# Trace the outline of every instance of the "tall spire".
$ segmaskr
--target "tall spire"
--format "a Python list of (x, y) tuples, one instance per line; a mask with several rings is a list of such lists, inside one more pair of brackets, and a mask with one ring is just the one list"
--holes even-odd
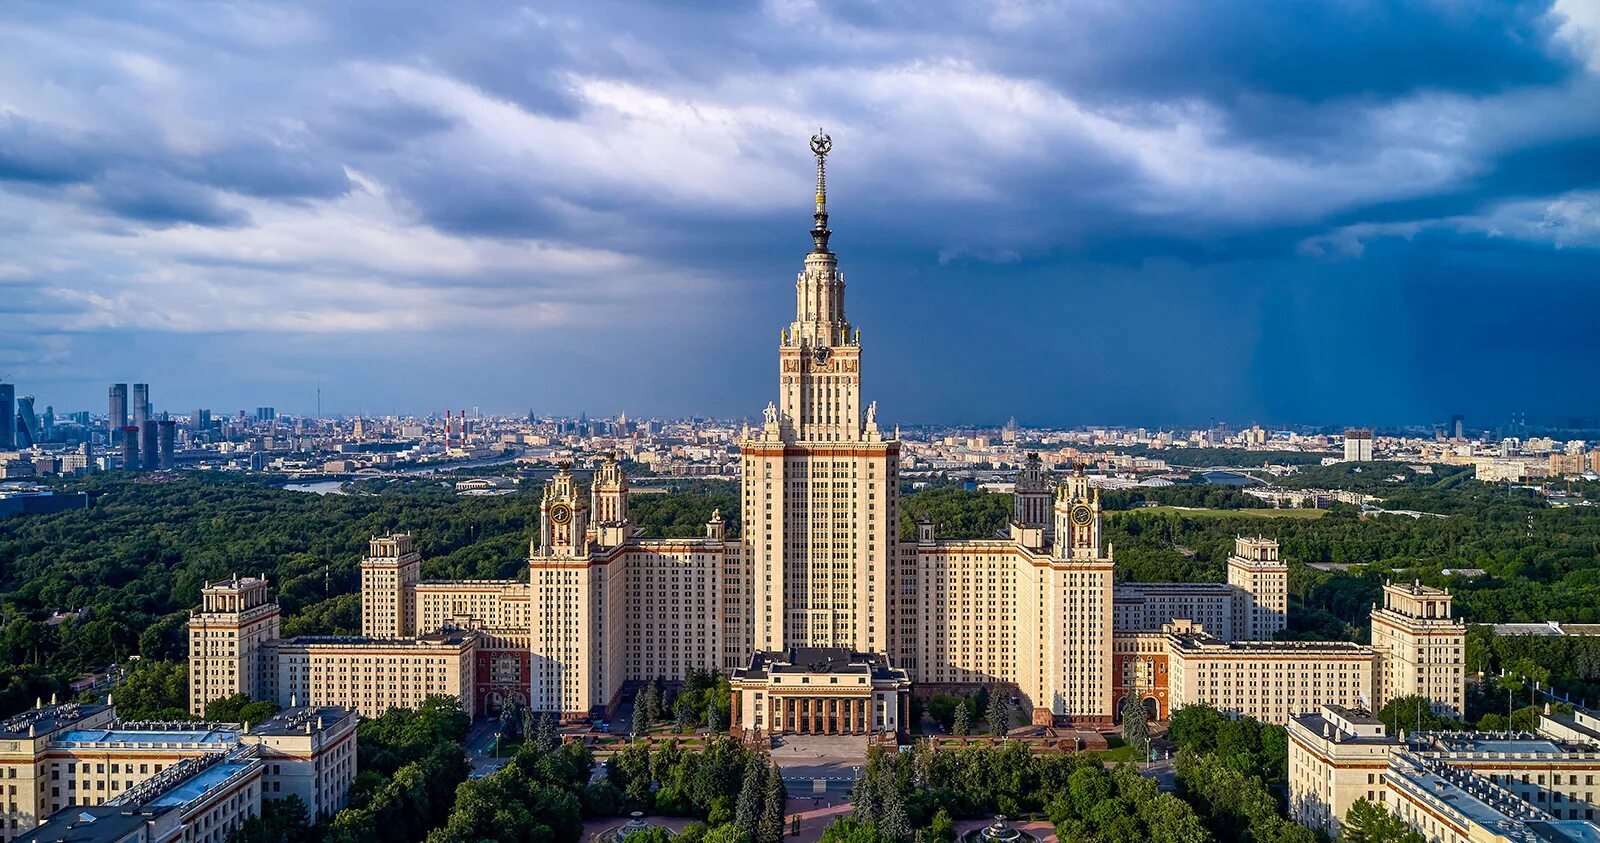
[(828, 240), (831, 233), (827, 225), (825, 167), (825, 159), (832, 147), (831, 137), (819, 128), (819, 132), (810, 139), (810, 147), (816, 158), (817, 164), (817, 182), (815, 220), (814, 227), (811, 232), (814, 242), (814, 252), (828, 253)]

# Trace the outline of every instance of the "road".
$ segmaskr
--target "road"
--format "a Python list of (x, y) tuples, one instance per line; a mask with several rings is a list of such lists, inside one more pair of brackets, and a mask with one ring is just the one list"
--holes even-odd
[(499, 726), (499, 721), (495, 718), (480, 718), (473, 724), (466, 737), (465, 746), (467, 759), (471, 768), (469, 775), (475, 778), (480, 778), (496, 771), (507, 763), (508, 758), (495, 758), (491, 751)]

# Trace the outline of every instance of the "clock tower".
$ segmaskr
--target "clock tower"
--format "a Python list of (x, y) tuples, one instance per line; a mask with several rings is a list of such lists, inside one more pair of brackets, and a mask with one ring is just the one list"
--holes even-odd
[(557, 473), (546, 485), (540, 506), (541, 534), (539, 544), (534, 550), (532, 557), (586, 557), (588, 553), (588, 504), (583, 495), (579, 494), (568, 464), (563, 464)]
[(1077, 560), (1102, 558), (1102, 510), (1098, 488), (1091, 488), (1080, 465), (1069, 478), (1058, 487), (1055, 509), (1055, 524), (1056, 554), (1057, 558)]

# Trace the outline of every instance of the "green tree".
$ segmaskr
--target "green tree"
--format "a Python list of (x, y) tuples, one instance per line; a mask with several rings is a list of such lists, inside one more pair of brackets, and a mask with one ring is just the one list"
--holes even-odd
[(193, 718), (188, 712), (187, 664), (180, 662), (171, 662), (143, 660), (135, 662), (112, 696), (119, 717), (129, 720), (183, 720)]
[(1396, 734), (1401, 731), (1434, 731), (1457, 730), (1465, 728), (1465, 724), (1434, 713), (1430, 699), (1420, 695), (1410, 695), (1391, 699), (1375, 715), (1388, 726), (1391, 734)]
[(928, 827), (926, 839), (928, 843), (956, 843), (956, 832), (954, 823), (949, 813), (944, 807), (940, 807), (936, 812)]
[(499, 726), (499, 736), (504, 739), (510, 740), (523, 736), (523, 702), (517, 697), (511, 694), (503, 704), (498, 718)]
[(971, 731), (971, 714), (968, 705), (963, 701), (954, 707), (953, 711), (951, 733), (958, 736), (968, 736)]
[(904, 794), (891, 781), (878, 788), (881, 798), (880, 816), (876, 826), (886, 839), (896, 841), (903, 841), (910, 837), (911, 831)]
[(1122, 709), (1122, 734), (1125, 741), (1141, 759), (1148, 759), (1150, 755), (1150, 734), (1145, 708), (1137, 695), (1129, 694)]
[(676, 839), (663, 826), (653, 826), (645, 830), (629, 833), (622, 838), (623, 843), (670, 843)]
[(825, 828), (819, 843), (893, 843), (892, 838), (886, 836), (870, 823), (851, 816), (844, 816), (835, 820)]
[(260, 814), (250, 817), (227, 835), (226, 843), (300, 843), (310, 836), (311, 826), (307, 820), (307, 808), (299, 796), (292, 794), (285, 799), (262, 799)]
[(752, 843), (752, 839), (749, 833), (738, 828), (732, 824), (725, 824), (709, 828), (701, 843)]
[(692, 730), (697, 721), (697, 713), (696, 696), (689, 694), (680, 693), (673, 704), (674, 726), (679, 732), (687, 732)]
[(1425, 838), (1384, 806), (1363, 798), (1354, 803), (1348, 811), (1342, 825), (1340, 839), (1346, 843), (1426, 843)]
[(765, 784), (765, 770), (758, 764), (751, 763), (746, 766), (740, 790), (737, 798), (733, 825), (747, 836), (754, 836), (762, 812)]
[(787, 794), (779, 767), (774, 763), (767, 768), (764, 785), (762, 811), (757, 823), (753, 840), (757, 843), (780, 843), (784, 834), (784, 821), (786, 810)]
[(243, 723), (254, 726), (279, 712), (280, 708), (276, 702), (268, 700), (252, 700), (246, 695), (241, 693), (210, 701), (205, 708), (205, 719), (214, 722)]
[(1003, 690), (990, 693), (986, 718), (991, 735), (1003, 736), (1009, 733), (1012, 721), (1011, 702), (1009, 696)]
[(539, 718), (534, 735), (534, 744), (537, 749), (546, 753), (554, 753), (560, 746), (560, 738), (553, 716), (548, 712), (542, 712)]

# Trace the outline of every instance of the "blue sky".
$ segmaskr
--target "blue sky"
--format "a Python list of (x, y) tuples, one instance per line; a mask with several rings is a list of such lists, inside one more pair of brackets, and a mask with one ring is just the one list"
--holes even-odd
[(777, 331), (792, 315), (793, 280), (808, 242), (811, 167), (805, 139), (821, 124), (834, 136), (829, 203), (853, 321), (863, 329), (866, 390), (887, 422), (1202, 423), (1210, 418), (1327, 424), (1429, 422), (1459, 411), (1487, 426), (1507, 418), (1600, 415), (1600, 0), (1280, 3), (1123, 1), (585, 3), (4, 3), (0, 15), (0, 374), (59, 410), (102, 406), (108, 381), (149, 381), (159, 408), (311, 410), (319, 381), (325, 410), (375, 413), (480, 406), (486, 411), (755, 415), (775, 393)]

